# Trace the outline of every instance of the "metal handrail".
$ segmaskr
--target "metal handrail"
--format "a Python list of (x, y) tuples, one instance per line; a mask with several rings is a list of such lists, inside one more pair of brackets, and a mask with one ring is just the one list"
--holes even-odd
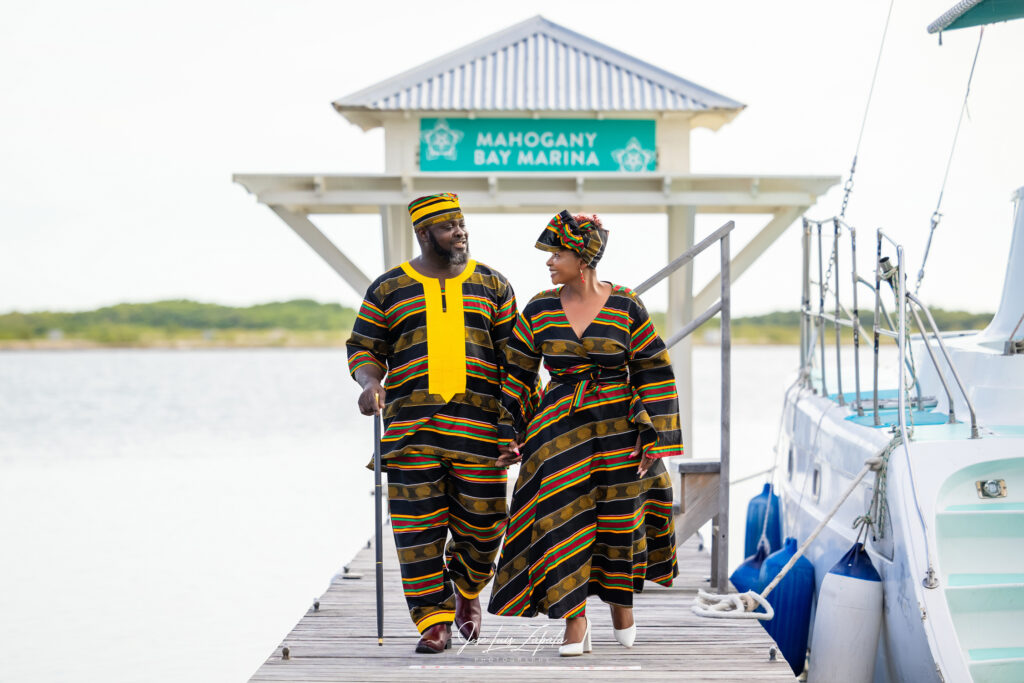
[[(973, 404), (954, 364), (947, 350), (929, 309), (915, 296), (908, 292), (906, 297), (925, 313), (939, 347), (945, 359), (968, 408), (971, 419), (971, 439), (981, 438), (977, 422), (976, 414)], [(931, 354), (927, 339), (927, 333), (918, 320), (918, 325), (926, 346)], [(942, 378), (942, 372), (933, 354), (932, 359), (936, 367), (937, 373)], [(950, 412), (951, 418), (953, 413), (953, 405), (952, 396), (949, 394)], [(945, 387), (945, 379), (942, 383)], [(918, 313), (914, 312), (915, 318)]]
[(666, 340), (666, 347), (671, 348), (717, 314), (721, 314), (721, 445), (718, 500), (719, 512), (712, 521), (716, 540), (712, 566), (714, 584), (717, 589), (724, 590), (728, 585), (729, 494), (730, 490), (729, 471), (730, 439), (731, 367), (731, 319), (730, 234), (735, 227), (735, 221), (728, 221), (704, 239), (673, 260), (634, 289), (639, 296), (682, 267), (688, 264), (698, 255), (716, 242), (720, 244), (720, 298), (707, 309)]
[[(841, 328), (851, 328), (853, 337), (855, 399), (851, 405), (859, 415), (863, 415), (864, 396), (860, 384), (860, 340), (867, 333), (860, 321), (858, 290), (861, 285), (869, 289), (875, 301), (872, 326), (873, 346), (873, 384), (871, 392), (874, 423), (879, 426), (878, 401), (879, 342), (882, 337), (892, 338), (900, 347), (899, 364), (908, 375), (910, 385), (901, 384), (902, 390), (912, 385), (916, 393), (916, 406), (924, 405), (924, 399), (914, 362), (913, 353), (906, 343), (910, 336), (906, 310), (901, 311), (902, 324), (892, 319), (882, 300), (880, 283), (889, 282), (898, 301), (905, 301), (919, 329), (927, 352), (953, 410), (952, 388), (927, 337), (941, 336), (927, 308), (904, 288), (901, 293), (896, 277), (899, 267), (884, 274), (876, 267), (874, 284), (856, 272), (856, 229), (841, 219), (814, 220), (804, 217), (803, 297), (801, 311), (801, 363), (804, 386), (811, 386), (809, 369), (812, 357), (820, 352), (820, 392), (828, 396), (829, 376), (827, 370), (825, 330), (829, 324), (835, 329), (835, 380), (838, 402), (842, 405), (846, 403), (842, 389), (843, 377), (840, 355)], [(850, 275), (852, 286), (852, 310), (847, 309), (841, 302), (839, 294), (839, 273), (841, 233), (843, 228), (850, 234)], [(972, 415), (972, 438), (977, 432), (974, 408), (940, 339), (940, 349)], [(903, 247), (879, 229), (876, 247), (876, 263), (881, 263), (883, 242), (896, 248), (898, 261)], [(816, 279), (810, 277), (811, 267), (812, 239), (817, 236), (818, 272)], [(825, 264), (824, 228), (831, 223), (833, 230), (827, 270)], [(817, 311), (811, 307), (810, 292), (812, 284), (818, 288)], [(924, 311), (931, 328), (930, 333), (919, 319), (918, 310)], [(812, 324), (817, 332), (812, 339), (810, 333)], [(830, 287), (829, 283), (834, 276), (836, 284)], [(956, 421), (954, 412), (950, 421)]]
[(693, 260), (695, 256), (703, 251), (715, 242), (728, 235), (735, 227), (735, 221), (728, 221), (707, 237), (676, 258), (667, 265), (655, 273), (633, 290), (640, 296), (666, 277)]
[[(938, 368), (938, 362), (929, 342), (928, 342), (926, 330), (923, 325), (919, 314), (914, 308), (910, 308), (915, 320), (915, 321), (922, 334), (922, 339), (928, 354), (934, 365)], [(947, 397), (948, 405), (948, 423), (953, 424), (956, 422), (955, 411), (952, 394), (944, 375), (942, 373), (938, 373), (939, 380)]]

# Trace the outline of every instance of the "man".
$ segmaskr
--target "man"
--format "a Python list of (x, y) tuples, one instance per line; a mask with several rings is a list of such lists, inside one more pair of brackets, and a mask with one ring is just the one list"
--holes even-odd
[(416, 199), (408, 207), (422, 255), (384, 273), (368, 289), (347, 344), (350, 372), (363, 389), (357, 404), (364, 415), (374, 414), (383, 405), (384, 421), (381, 450), (388, 478), (389, 505), (404, 589), (411, 616), (421, 634), (416, 652), (439, 653), (450, 646), (452, 621), (466, 640), (476, 639), (480, 632), (481, 610), (478, 595), (489, 582), (506, 523), (506, 471), (497, 465), (497, 423), (504, 351), (517, 314), (513, 290), (502, 274), (469, 258), (468, 233), (456, 194), (445, 193)]

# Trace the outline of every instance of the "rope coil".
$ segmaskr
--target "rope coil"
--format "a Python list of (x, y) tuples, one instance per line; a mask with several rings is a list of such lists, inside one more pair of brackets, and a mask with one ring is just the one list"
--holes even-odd
[[(765, 621), (774, 618), (774, 611), (766, 597), (775, 589), (813, 542), (868, 473), (872, 471), (878, 472), (883, 469), (888, 457), (903, 439), (898, 432), (880, 453), (867, 459), (864, 466), (829, 512), (776, 576), (759, 594), (751, 590), (741, 594), (715, 594), (700, 590), (691, 608), (692, 612), (698, 616), (710, 618), (753, 619)], [(764, 608), (766, 612), (760, 613), (755, 611), (759, 607)]]

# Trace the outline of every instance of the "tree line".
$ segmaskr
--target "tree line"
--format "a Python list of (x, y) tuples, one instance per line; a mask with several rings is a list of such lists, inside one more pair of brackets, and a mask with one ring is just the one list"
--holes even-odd
[(113, 330), (164, 330), (168, 332), (218, 330), (268, 330), (279, 329), (303, 331), (350, 330), (357, 311), (336, 303), (321, 303), (306, 299), (290, 301), (261, 304), (247, 307), (234, 307), (184, 300), (174, 300), (149, 303), (126, 303), (83, 312), (56, 312), (10, 313), (0, 316), (0, 339), (42, 339), (58, 329), (64, 337), (102, 340)]
[[(14, 312), (0, 315), (0, 340), (16, 341), (54, 338), (86, 340), (102, 344), (134, 343), (163, 338), (187, 337), (226, 331), (253, 332), (282, 330), (299, 333), (328, 332), (339, 335), (350, 331), (356, 314), (355, 309), (335, 303), (322, 303), (307, 299), (235, 307), (185, 300), (173, 300), (148, 303), (125, 303), (84, 312)], [(790, 343), (799, 327), (800, 314), (796, 311), (781, 311), (762, 315), (733, 318), (734, 334), (761, 337), (766, 341)], [(942, 331), (980, 329), (990, 321), (992, 314), (980, 314), (934, 308), (932, 313)], [(657, 328), (664, 329), (665, 313), (655, 311), (652, 315)], [(871, 325), (871, 311), (861, 311), (860, 316), (865, 327)], [(703, 329), (718, 327), (720, 321), (716, 318), (707, 323)]]

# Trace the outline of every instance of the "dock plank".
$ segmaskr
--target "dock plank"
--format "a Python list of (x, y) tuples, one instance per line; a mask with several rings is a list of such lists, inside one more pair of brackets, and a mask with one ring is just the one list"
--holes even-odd
[[(577, 658), (560, 658), (556, 650), (562, 634), (562, 620), (513, 618), (484, 614), (483, 635), (478, 643), (465, 643), (456, 635), (452, 649), (440, 655), (418, 655), (413, 652), (418, 636), (409, 618), (402, 591), (391, 528), (385, 532), (384, 646), (378, 646), (376, 635), (376, 609), (373, 547), (367, 546), (347, 565), (348, 573), (362, 578), (346, 579), (339, 573), (319, 601), (319, 611), (311, 608), (251, 678), (252, 682), (323, 683), (330, 681), (406, 681), (426, 678), (455, 681), (534, 681), (538, 678), (601, 681), (621, 680), (742, 681), (792, 681), (796, 679), (766, 632), (754, 621), (703, 619), (689, 611), (698, 588), (708, 589), (709, 555), (692, 539), (678, 548), (680, 575), (671, 589), (649, 584), (635, 599), (635, 616), (639, 630), (634, 648), (623, 648), (614, 641), (609, 611), (595, 597), (589, 602), (587, 613), (592, 622), (593, 652)], [(282, 655), (285, 646), (290, 651), (287, 661)]]

